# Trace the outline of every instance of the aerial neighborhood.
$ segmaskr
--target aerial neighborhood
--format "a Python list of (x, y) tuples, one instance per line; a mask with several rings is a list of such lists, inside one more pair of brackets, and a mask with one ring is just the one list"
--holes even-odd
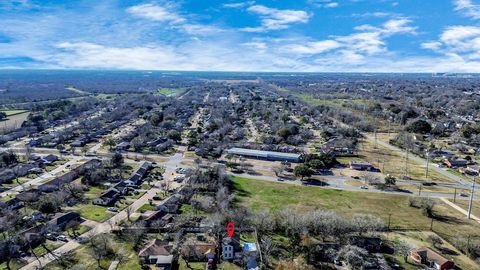
[[(75, 87), (83, 90), (73, 99), (60, 91), (54, 100), (46, 96), (20, 104), (13, 95), (3, 110), (20, 110), (28, 115), (20, 126), (0, 134), (0, 269), (372, 269), (478, 269), (480, 235), (478, 193), (474, 184), (479, 173), (480, 122), (473, 109), (462, 109), (454, 104), (480, 101), (480, 94), (466, 95), (462, 89), (478, 85), (478, 80), (443, 79), (425, 75), (405, 77), (346, 75), (334, 80), (319, 75), (297, 76), (258, 74), (210, 74), (204, 77), (174, 74), (161, 76), (140, 72), (133, 77), (135, 88), (128, 82), (121, 82), (125, 86), (104, 91), (93, 76), (88, 82), (80, 79)], [(414, 86), (418, 88), (414, 96), (423, 100), (415, 106), (409, 99), (401, 100), (403, 93)], [(452, 93), (447, 104), (433, 85), (448, 87)], [(102, 81), (123, 80), (107, 72)], [(66, 85), (62, 78), (53, 84)]]

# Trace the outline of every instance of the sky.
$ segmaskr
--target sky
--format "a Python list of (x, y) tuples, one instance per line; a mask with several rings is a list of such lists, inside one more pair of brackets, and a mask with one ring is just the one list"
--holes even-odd
[(183, 0), (178, 1), (94, 0), (0, 0), (0, 69), (115, 69), (138, 70), (244, 71), (343, 72), (480, 72), (480, 0), (264, 0), (251, 1)]

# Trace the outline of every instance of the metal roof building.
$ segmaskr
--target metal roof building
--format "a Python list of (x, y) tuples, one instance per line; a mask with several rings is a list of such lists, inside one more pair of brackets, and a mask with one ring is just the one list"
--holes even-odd
[(261, 159), (273, 161), (282, 161), (293, 162), (297, 163), (301, 161), (302, 156), (301, 154), (289, 153), (278, 152), (268, 151), (257, 150), (241, 148), (233, 148), (226, 150), (227, 153), (246, 157), (248, 158)]

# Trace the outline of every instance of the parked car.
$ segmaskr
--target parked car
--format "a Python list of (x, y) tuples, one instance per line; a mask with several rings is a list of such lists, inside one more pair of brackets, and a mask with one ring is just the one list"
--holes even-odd
[(469, 197), (470, 195), (463, 193), (461, 193), (460, 196), (463, 197)]
[(76, 240), (78, 243), (83, 244), (88, 242), (90, 240), (86, 237), (77, 237)]
[(366, 186), (362, 186), (359, 188), (366, 190), (370, 189)]
[(51, 233), (47, 233), (46, 236), (46, 238), (47, 240), (56, 241), (57, 239), (55, 235)]
[(114, 207), (108, 207), (107, 210), (111, 212), (118, 212), (118, 208)]
[(156, 200), (162, 200), (160, 196), (155, 196), (151, 199)]
[(68, 238), (64, 235), (59, 235), (58, 237), (57, 235), (57, 240), (64, 242), (68, 242)]
[(174, 181), (180, 183), (181, 181), (182, 183), (185, 178), (186, 177), (181, 176), (176, 176), (174, 179)]

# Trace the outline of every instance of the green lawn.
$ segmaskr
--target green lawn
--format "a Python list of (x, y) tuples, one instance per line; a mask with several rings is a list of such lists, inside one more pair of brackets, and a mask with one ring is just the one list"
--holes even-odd
[(185, 89), (181, 88), (160, 88), (162, 89), (158, 89), (157, 92), (159, 94), (167, 96), (173, 96), (178, 95), (185, 91)]
[(145, 213), (147, 211), (152, 211), (156, 210), (156, 206), (155, 205), (145, 204), (141, 206), (138, 210), (138, 212), (143, 213)]
[(180, 208), (181, 213), (185, 215), (203, 215), (206, 213), (203, 211), (199, 210), (195, 210), (191, 205), (187, 204), (182, 204)]
[[(296, 207), (297, 211), (307, 212), (313, 209), (324, 209), (331, 210), (346, 216), (352, 216), (359, 213), (377, 215), (387, 223), (390, 214), (391, 229), (428, 230), (430, 226), (431, 220), (422, 214), (421, 209), (410, 207), (408, 203), (408, 196), (400, 195), (369, 192), (357, 192), (302, 186), (264, 181), (238, 177), (233, 177), (234, 187), (237, 194), (236, 203), (244, 204), (254, 210), (267, 209), (277, 211), (288, 206)], [(479, 235), (480, 225), (467, 219), (461, 214), (439, 200), (434, 209), (438, 217), (434, 220), (433, 227), (435, 231), (450, 239), (456, 236), (458, 232), (474, 235)]]
[(27, 112), (27, 110), (17, 110), (13, 109), (11, 110), (0, 110), (0, 112), (2, 112), (6, 113), (7, 117), (10, 116), (11, 116)]
[(72, 210), (79, 212), (82, 217), (86, 219), (95, 221), (100, 222), (101, 222), (107, 219), (112, 216), (113, 216), (113, 214), (107, 211), (105, 207), (89, 204), (82, 204), (84, 205), (79, 205), (71, 209)]

